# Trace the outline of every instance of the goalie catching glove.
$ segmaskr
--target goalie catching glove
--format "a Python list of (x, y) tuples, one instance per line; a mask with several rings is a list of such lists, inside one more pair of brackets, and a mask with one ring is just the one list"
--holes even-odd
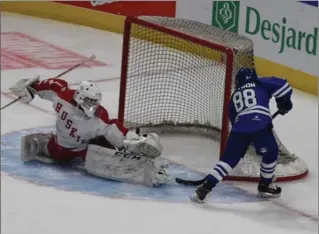
[(155, 158), (160, 156), (162, 152), (163, 148), (158, 135), (155, 133), (150, 133), (145, 137), (146, 136), (141, 136), (131, 131), (129, 131), (126, 136), (126, 139), (123, 141), (124, 147), (128, 152), (132, 152), (136, 154), (145, 156), (151, 158)]
[(10, 91), (17, 96), (25, 103), (30, 103), (33, 99), (36, 92), (31, 86), (33, 84), (39, 82), (39, 76), (36, 76), (38, 77), (28, 79), (24, 79), (20, 80), (14, 85), (9, 88)]

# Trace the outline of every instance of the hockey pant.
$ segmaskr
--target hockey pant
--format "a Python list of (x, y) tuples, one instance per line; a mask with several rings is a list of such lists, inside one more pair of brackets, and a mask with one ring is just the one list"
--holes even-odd
[(47, 145), (47, 148), (51, 158), (59, 162), (67, 162), (77, 157), (81, 157), (83, 161), (85, 159), (87, 153), (87, 149), (82, 150), (78, 151), (75, 149), (73, 149), (65, 148), (57, 144), (55, 137), (54, 135), (49, 141)]
[[(49, 142), (47, 146), (49, 152), (51, 156), (54, 160), (63, 162), (68, 161), (70, 161), (76, 157), (80, 157), (84, 161), (86, 157), (87, 153), (87, 149), (78, 151), (74, 150), (76, 149), (71, 149), (65, 148), (57, 144), (56, 142), (55, 135)], [(99, 136), (95, 138), (91, 140), (90, 140), (89, 144), (97, 145), (100, 146), (111, 149), (115, 149), (115, 148), (110, 142), (106, 140), (104, 136)]]
[[(71, 149), (65, 148), (57, 144), (56, 142), (55, 135), (49, 142), (47, 146), (49, 152), (51, 157), (55, 160), (61, 162), (65, 162), (70, 161), (77, 157), (80, 157), (84, 162), (87, 154), (87, 149), (78, 151), (75, 149)], [(100, 146), (111, 149), (115, 149), (115, 147), (102, 136), (100, 136), (90, 140), (89, 144), (97, 145)]]
[(271, 129), (267, 128), (259, 131), (251, 133), (231, 132), (228, 139), (225, 151), (223, 155), (220, 160), (212, 171), (209, 177), (210, 180), (214, 185), (221, 181), (224, 177), (230, 173), (232, 169), (236, 167), (236, 166), (247, 151), (247, 150), (251, 143), (254, 147), (258, 155), (262, 156), (262, 161), (260, 169), (260, 178), (262, 182), (269, 183), (271, 182), (275, 169), (278, 156), (278, 146), (274, 135)]

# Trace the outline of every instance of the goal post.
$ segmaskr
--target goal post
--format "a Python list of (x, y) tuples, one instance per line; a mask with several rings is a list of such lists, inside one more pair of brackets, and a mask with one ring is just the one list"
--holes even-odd
[[(204, 135), (220, 142), (219, 156), (223, 154), (229, 133), (230, 125), (228, 118), (228, 105), (234, 85), (234, 77), (238, 69), (242, 67), (254, 67), (254, 48), (253, 43), (249, 38), (205, 24), (190, 20), (165, 17), (157, 17), (143, 16), (138, 18), (128, 17), (125, 22), (123, 40), (122, 62), (119, 101), (118, 117), (129, 129), (140, 128), (151, 131), (168, 132), (178, 132)], [(307, 165), (299, 158), (289, 152), (276, 136), (280, 151), (276, 174), (279, 181), (286, 181), (300, 179), (308, 173)], [(241, 181), (258, 181), (261, 158), (250, 146), (249, 151), (227, 179)]]

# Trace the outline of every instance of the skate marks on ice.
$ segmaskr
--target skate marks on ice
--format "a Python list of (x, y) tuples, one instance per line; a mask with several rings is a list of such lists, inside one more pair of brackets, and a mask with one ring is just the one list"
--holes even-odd
[[(119, 198), (145, 200), (169, 202), (189, 202), (189, 197), (195, 189), (195, 187), (178, 185), (175, 181), (171, 181), (156, 188), (148, 188), (141, 185), (130, 184), (107, 180), (88, 175), (82, 171), (76, 170), (70, 167), (53, 165), (48, 165), (38, 162), (23, 163), (20, 159), (20, 140), (22, 135), (38, 132), (48, 132), (53, 130), (53, 127), (42, 127), (9, 133), (1, 136), (1, 163), (2, 165), (1, 170), (7, 174), (35, 184), (53, 187), (58, 189), (114, 198)], [(214, 190), (214, 195), (210, 197), (210, 202), (217, 203), (227, 203), (258, 202), (260, 199), (247, 192), (229, 185), (221, 184)], [(200, 178), (202, 175), (191, 170), (180, 164), (172, 163), (169, 168), (170, 175), (174, 177), (191, 178)]]
[[(224, 215), (232, 214), (234, 218), (238, 217), (245, 218), (248, 220), (252, 220), (256, 223), (262, 223), (265, 230), (270, 230), (275, 227), (284, 231), (281, 233), (296, 233), (300, 234), (307, 233), (318, 233), (318, 221), (315, 220), (306, 216), (300, 215), (299, 213), (293, 212), (289, 209), (277, 205), (269, 201), (270, 202), (264, 201), (266, 202), (252, 203), (238, 203), (229, 205), (224, 203), (209, 203), (199, 204), (191, 203), (198, 208), (209, 213), (206, 214), (213, 213), (218, 213), (219, 215), (226, 214)], [(255, 233), (258, 233), (257, 229)]]

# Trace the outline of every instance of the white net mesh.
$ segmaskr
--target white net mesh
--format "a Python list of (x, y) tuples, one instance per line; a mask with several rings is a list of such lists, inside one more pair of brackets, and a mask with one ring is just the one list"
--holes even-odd
[[(125, 121), (126, 125), (130, 128), (142, 128), (166, 132), (186, 132), (194, 134), (203, 134), (216, 140), (224, 141), (228, 139), (221, 139), (221, 132), (229, 130), (222, 127), (223, 118), (229, 118), (223, 114), (225, 87), (226, 78), (233, 82), (233, 76), (239, 67), (254, 67), (253, 42), (248, 38), (207, 25), (189, 20), (163, 17), (140, 17), (141, 21), (133, 21), (130, 25), (130, 30), (124, 33), (129, 34), (128, 50), (123, 52), (127, 61), (125, 72), (122, 75), (122, 86), (124, 78), (127, 84), (120, 94), (124, 101), (120, 107), (119, 114)], [(307, 167), (302, 161), (287, 151), (279, 139), (280, 157), (276, 174), (280, 178), (296, 179), (307, 172)], [(251, 149), (232, 173), (238, 180), (254, 180), (259, 177), (259, 169), (261, 158)], [(226, 77), (227, 61), (227, 55), (212, 44), (230, 48), (234, 51), (234, 59), (232, 76)], [(183, 33), (181, 34), (166, 31), (140, 22), (148, 22), (161, 28), (168, 28)], [(196, 42), (189, 40), (186, 34), (203, 40)]]

